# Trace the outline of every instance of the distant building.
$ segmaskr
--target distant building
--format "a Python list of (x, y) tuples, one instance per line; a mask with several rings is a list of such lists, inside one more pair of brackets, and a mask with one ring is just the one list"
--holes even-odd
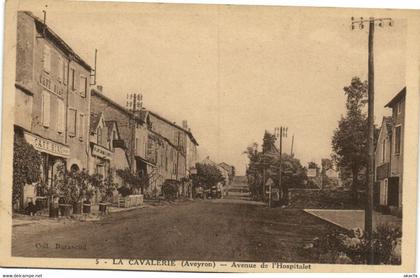
[(228, 177), (228, 183), (230, 183), (235, 173), (234, 167), (224, 162), (220, 163), (217, 165), (222, 168), (226, 171), (227, 171)]
[(392, 109), (392, 117), (383, 119), (378, 139), (375, 155), (375, 162), (376, 166), (375, 173), (376, 181), (375, 188), (378, 196), (377, 202), (381, 208), (389, 211), (394, 214), (401, 215), (402, 207), (403, 168), (404, 133), (405, 115), (405, 102), (406, 88), (403, 88), (392, 100), (384, 106)]

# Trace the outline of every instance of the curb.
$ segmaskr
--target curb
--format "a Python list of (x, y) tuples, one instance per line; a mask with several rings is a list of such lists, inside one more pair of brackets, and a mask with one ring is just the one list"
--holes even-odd
[(317, 215), (311, 212), (313, 211), (309, 209), (302, 209), (304, 212), (323, 221), (333, 225), (342, 230), (347, 231), (345, 232), (349, 232), (352, 230), (347, 228), (339, 224), (324, 217)]

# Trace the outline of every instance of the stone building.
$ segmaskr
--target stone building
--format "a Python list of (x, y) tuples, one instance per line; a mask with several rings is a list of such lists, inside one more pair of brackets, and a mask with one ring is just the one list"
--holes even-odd
[(103, 113), (106, 117), (106, 121), (113, 121), (117, 122), (119, 131), (120, 139), (123, 140), (126, 148), (125, 152), (126, 152), (130, 168), (133, 172), (136, 172), (135, 153), (135, 132), (136, 126), (135, 115), (116, 102), (106, 96), (102, 90), (103, 88), (99, 85), (98, 88), (91, 88), (91, 113)]
[[(87, 168), (88, 150), (88, 122), (90, 97), (89, 92), (91, 67), (78, 55), (52, 30), (42, 21), (28, 12), (19, 11), (17, 15), (16, 75), (15, 86), (16, 90), (15, 101), (15, 135), (23, 138), (42, 154), (41, 179), (47, 184), (51, 184), (59, 168), (66, 170)], [(32, 190), (24, 189), (28, 196)]]

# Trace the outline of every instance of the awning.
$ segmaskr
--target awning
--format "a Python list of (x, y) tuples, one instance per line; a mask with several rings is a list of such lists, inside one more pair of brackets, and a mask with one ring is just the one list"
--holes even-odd
[(150, 166), (155, 167), (157, 166), (151, 162), (150, 162), (143, 158), (139, 156), (135, 156), (136, 160), (140, 160), (139, 161), (144, 163)]

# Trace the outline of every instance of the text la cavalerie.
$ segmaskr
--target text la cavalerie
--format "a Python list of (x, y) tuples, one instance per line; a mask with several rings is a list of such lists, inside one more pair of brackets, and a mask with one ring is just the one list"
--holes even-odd
[(126, 260), (120, 259), (112, 259), (113, 266), (114, 265), (122, 265), (126, 264), (131, 265), (150, 266), (176, 266), (175, 261), (176, 260), (160, 260), (140, 259), (130, 259)]

